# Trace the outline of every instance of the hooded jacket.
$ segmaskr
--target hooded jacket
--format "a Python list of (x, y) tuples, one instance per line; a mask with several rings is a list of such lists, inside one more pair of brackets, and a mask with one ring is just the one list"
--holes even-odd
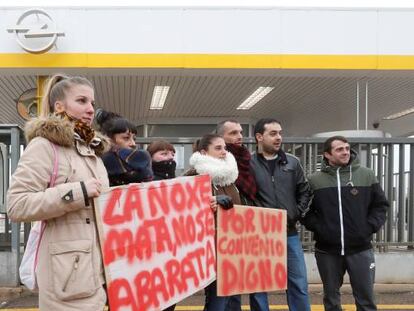
[[(104, 281), (102, 262), (95, 221), (93, 200), (88, 199), (81, 184), (91, 178), (97, 178), (102, 184), (103, 189), (109, 187), (107, 173), (100, 156), (108, 145), (106, 139), (93, 139), (94, 146), (86, 145), (84, 141), (76, 137), (72, 124), (57, 117), (36, 118), (26, 124), (25, 133), (28, 144), (21, 157), (16, 170), (12, 176), (7, 198), (8, 202), (8, 216), (13, 222), (46, 221), (46, 227), (40, 244), (38, 256), (37, 277), (39, 289), (39, 302), (40, 310), (103, 310), (106, 298), (102, 285)], [(58, 172), (54, 187), (48, 188), (55, 160), (51, 142), (57, 146), (58, 160)]]
[(317, 250), (340, 255), (346, 255), (356, 253), (371, 248), (372, 234), (378, 231), (385, 222), (386, 214), (389, 204), (377, 180), (373, 171), (360, 165), (355, 151), (351, 151), (351, 158), (348, 165), (341, 167), (331, 167), (325, 159), (322, 165), (321, 171), (315, 173), (308, 178), (313, 192), (313, 199), (309, 210), (304, 217), (303, 222), (307, 229), (313, 231)]
[(274, 171), (272, 173), (266, 160), (261, 153), (256, 153), (252, 156), (251, 165), (255, 176), (257, 188), (257, 200), (258, 206), (283, 209), (287, 211), (287, 235), (297, 235), (296, 224), (303, 212), (307, 209), (310, 197), (309, 185), (304, 175), (303, 170), (298, 159), (294, 156), (283, 151), (279, 150)]

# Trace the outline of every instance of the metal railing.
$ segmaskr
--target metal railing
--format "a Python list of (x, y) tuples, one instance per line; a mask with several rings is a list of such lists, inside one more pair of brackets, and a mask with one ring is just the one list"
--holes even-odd
[[(350, 145), (358, 153), (361, 164), (374, 170), (378, 180), (391, 204), (387, 214), (387, 221), (383, 228), (374, 235), (373, 243), (377, 250), (383, 252), (391, 250), (414, 250), (414, 138), (349, 138)], [(299, 158), (307, 176), (320, 169), (323, 156), (323, 143), (327, 138), (288, 138), (284, 138), (283, 149)], [(182, 156), (187, 164), (191, 151), (191, 146), (195, 138), (186, 138), (171, 137), (167, 140), (177, 146), (183, 146), (188, 152)], [(312, 234), (301, 228), (300, 232), (305, 250), (313, 250)], [(255, 151), (255, 142), (253, 138), (245, 138), (244, 143), (249, 147), (251, 151)], [(156, 139), (164, 138), (141, 138), (136, 141), (144, 145)]]
[[(391, 204), (388, 211), (386, 224), (374, 237), (374, 245), (378, 251), (385, 252), (396, 249), (404, 251), (414, 250), (414, 138), (359, 138), (349, 140), (352, 146), (359, 154), (361, 164), (373, 169)], [(1, 146), (0, 167), (3, 171), (0, 175), (1, 180), (0, 199), (0, 254), (8, 253), (11, 257), (9, 262), (13, 262), (11, 269), (12, 280), (7, 281), (5, 285), (17, 285), (19, 281), (17, 273), (21, 255), (31, 224), (27, 224), (22, 228), (18, 223), (10, 223), (5, 212), (4, 204), (8, 183), (7, 176), (15, 170), (20, 156), (21, 140), (21, 130), (16, 126), (0, 126), (0, 138)], [(284, 138), (283, 149), (299, 158), (307, 175), (312, 173), (319, 169), (322, 161), (322, 146), (325, 138)], [(171, 137), (165, 138), (154, 137), (150, 138), (141, 138), (136, 141), (143, 146), (157, 139), (165, 139), (175, 145), (178, 152), (178, 168), (177, 175), (181, 174), (188, 166), (188, 160), (192, 152), (192, 145), (195, 138)], [(309, 251), (313, 250), (312, 234), (301, 228), (300, 232), (305, 250)], [(252, 138), (248, 138), (243, 141), (253, 152), (256, 144)]]

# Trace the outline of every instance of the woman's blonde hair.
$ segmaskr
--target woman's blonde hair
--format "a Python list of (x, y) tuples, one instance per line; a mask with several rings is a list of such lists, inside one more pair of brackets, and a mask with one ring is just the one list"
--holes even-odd
[(41, 111), (40, 116), (45, 117), (54, 112), (54, 106), (56, 102), (60, 100), (64, 100), (66, 96), (66, 92), (75, 85), (87, 85), (93, 89), (92, 83), (87, 79), (83, 77), (77, 76), (70, 76), (63, 74), (60, 73), (52, 75), (46, 82), (46, 86), (45, 87), (41, 105)]

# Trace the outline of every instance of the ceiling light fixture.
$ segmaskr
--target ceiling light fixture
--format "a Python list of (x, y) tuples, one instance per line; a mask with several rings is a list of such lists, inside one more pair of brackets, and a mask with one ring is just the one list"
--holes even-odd
[(166, 98), (168, 94), (170, 86), (155, 86), (154, 89), (150, 107), (151, 110), (162, 110), (164, 106)]
[(269, 87), (261, 86), (256, 90), (245, 100), (237, 107), (237, 110), (248, 110), (250, 109), (257, 103), (274, 89), (274, 87)]
[(390, 115), (382, 118), (384, 119), (382, 120), (392, 120), (405, 116), (409, 114), (414, 113), (414, 107), (407, 109)]

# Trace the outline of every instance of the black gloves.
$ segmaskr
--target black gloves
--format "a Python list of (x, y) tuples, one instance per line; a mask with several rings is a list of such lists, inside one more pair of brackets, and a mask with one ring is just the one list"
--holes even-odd
[(221, 194), (222, 195), (216, 195), (216, 200), (218, 205), (219, 204), (223, 209), (227, 210), (233, 208), (233, 202), (231, 197), (230, 196)]

